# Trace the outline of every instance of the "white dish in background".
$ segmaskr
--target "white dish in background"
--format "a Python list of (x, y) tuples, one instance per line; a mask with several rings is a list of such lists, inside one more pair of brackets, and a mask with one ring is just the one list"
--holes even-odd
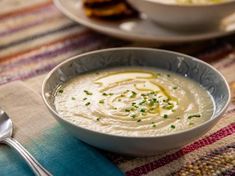
[(67, 16), (73, 20), (96, 31), (112, 36), (126, 40), (138, 41), (147, 42), (168, 43), (187, 42), (197, 41), (219, 37), (225, 36), (235, 32), (235, 15), (234, 15), (223, 21), (223, 24), (217, 28), (212, 29), (214, 30), (203, 31), (203, 29), (199, 31), (176, 31), (161, 27), (156, 23), (148, 19), (144, 15), (140, 18), (128, 19), (125, 20), (112, 22), (103, 20), (97, 20), (86, 16), (83, 9), (81, 0), (54, 0), (55, 5)]
[(206, 29), (213, 29), (218, 27), (221, 23), (224, 18), (234, 13), (235, 5), (235, 1), (233, 0), (219, 3), (203, 4), (198, 3), (192, 4), (186, 4), (188, 3), (183, 4), (175, 2), (173, 2), (177, 0), (128, 0), (129, 3), (139, 11), (146, 14), (149, 18), (157, 22), (158, 24), (172, 29), (173, 28), (181, 31), (186, 29), (189, 30), (196, 31), (200, 28)]

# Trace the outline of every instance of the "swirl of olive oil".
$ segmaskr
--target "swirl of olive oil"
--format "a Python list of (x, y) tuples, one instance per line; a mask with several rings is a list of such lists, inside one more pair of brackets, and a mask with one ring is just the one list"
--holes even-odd
[(57, 91), (55, 99), (55, 107), (62, 117), (80, 126), (102, 132), (112, 134), (118, 134), (130, 136), (154, 136), (162, 134), (166, 134), (190, 128), (205, 121), (210, 118), (213, 112), (213, 102), (206, 90), (195, 82), (189, 79), (167, 71), (136, 68), (116, 68), (118, 69), (106, 70), (84, 74), (72, 79), (60, 87)]
[(146, 125), (157, 126), (157, 124), (161, 125), (167, 125), (164, 119), (173, 113), (178, 109), (178, 99), (172, 95), (167, 87), (161, 84), (157, 80), (159, 76), (158, 73), (143, 71), (136, 71), (132, 70), (132, 71), (117, 72), (113, 72), (104, 76), (100, 77), (93, 82), (99, 85), (99, 90), (100, 95), (106, 95), (102, 100), (103, 103), (98, 108), (93, 110), (93, 114), (97, 115), (102, 118), (103, 117), (108, 117), (109, 121), (99, 121), (105, 125), (112, 123), (116, 125), (117, 128), (123, 128), (131, 130), (136, 130), (136, 122), (140, 122), (137, 129), (142, 130), (146, 129)]

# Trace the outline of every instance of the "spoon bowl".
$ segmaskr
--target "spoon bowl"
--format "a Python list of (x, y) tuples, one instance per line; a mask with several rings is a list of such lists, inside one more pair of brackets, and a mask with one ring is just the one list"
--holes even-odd
[(51, 176), (51, 174), (44, 168), (43, 167), (20, 143), (13, 138), (12, 139), (13, 128), (13, 124), (11, 120), (8, 115), (4, 111), (0, 109), (0, 143), (3, 143), (8, 145), (16, 150), (22, 157), (24, 159), (35, 174), (37, 176)]
[(2, 110), (0, 110), (0, 141), (4, 140), (4, 139), (12, 136), (13, 129), (13, 125), (11, 120), (6, 113)]

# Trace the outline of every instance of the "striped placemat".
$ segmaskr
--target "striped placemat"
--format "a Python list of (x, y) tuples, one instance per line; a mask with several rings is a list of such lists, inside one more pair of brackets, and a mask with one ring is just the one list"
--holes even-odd
[(235, 175), (235, 53), (232, 52), (221, 60), (216, 62), (213, 62), (212, 65), (222, 72), (225, 77), (230, 84), (232, 95), (232, 101), (226, 113), (222, 119), (218, 122), (216, 126), (205, 135), (192, 143), (187, 145), (180, 149), (174, 150), (151, 157), (136, 158), (132, 157), (128, 157), (116, 155), (110, 155), (110, 158), (125, 172), (127, 176), (140, 176), (144, 175), (151, 176), (163, 176), (167, 175), (178, 176), (194, 176), (201, 175), (206, 176)]
[[(0, 5), (1, 9), (0, 14), (0, 84), (5, 84), (12, 81), (30, 78), (47, 72), (56, 65), (67, 58), (74, 55), (88, 51), (103, 48), (118, 46), (123, 46), (130, 43), (125, 42), (102, 35), (92, 31), (68, 19), (60, 12), (56, 8), (50, 0), (1, 0)], [(235, 57), (234, 53), (235, 43), (235, 34), (227, 37), (209, 41), (169, 46), (163, 46), (162, 48), (174, 50), (190, 54), (198, 57), (211, 63), (223, 73), (230, 84), (233, 95), (233, 100), (226, 114), (218, 124), (208, 133), (200, 139), (180, 149), (157, 155), (158, 156), (139, 158), (127, 157), (111, 154), (106, 154), (119, 168), (129, 176), (152, 175), (234, 175), (235, 173), (235, 70)], [(32, 85), (42, 84), (37, 78), (28, 82)], [(142, 44), (134, 44), (137, 46), (142, 46)]]
[[(232, 101), (226, 113), (216, 126), (205, 135), (199, 139), (179, 149), (174, 150), (151, 157), (140, 157), (142, 158), (124, 156), (103, 152), (108, 158), (112, 161), (128, 176), (140, 176), (144, 175), (151, 176), (163, 176), (167, 175), (178, 176), (191, 176), (202, 175), (207, 176), (234, 175), (235, 173), (235, 73), (235, 53), (232, 52), (221, 60), (212, 63), (214, 67), (220, 70), (226, 78), (230, 84), (232, 95)], [(24, 81), (27, 86), (39, 93), (40, 93), (40, 88), (44, 75)], [(213, 54), (208, 52), (208, 56)]]
[(13, 80), (24, 79), (44, 73), (48, 71), (60, 62), (71, 56), (87, 51), (107, 47), (118, 46), (125, 43), (96, 33), (74, 22), (67, 18), (59, 11), (56, 8), (50, 0), (37, 0), (33, 1), (27, 0), (2, 0), (0, 4), (1, 9), (0, 14), (0, 84), (3, 84)]

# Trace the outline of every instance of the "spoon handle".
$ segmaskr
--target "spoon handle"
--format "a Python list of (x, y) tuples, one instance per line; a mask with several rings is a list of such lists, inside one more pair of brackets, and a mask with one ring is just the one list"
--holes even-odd
[(2, 141), (6, 144), (7, 144), (12, 147), (23, 157), (35, 174), (37, 176), (52, 176), (52, 174), (51, 174), (40, 164), (19, 142), (12, 138), (7, 138)]

